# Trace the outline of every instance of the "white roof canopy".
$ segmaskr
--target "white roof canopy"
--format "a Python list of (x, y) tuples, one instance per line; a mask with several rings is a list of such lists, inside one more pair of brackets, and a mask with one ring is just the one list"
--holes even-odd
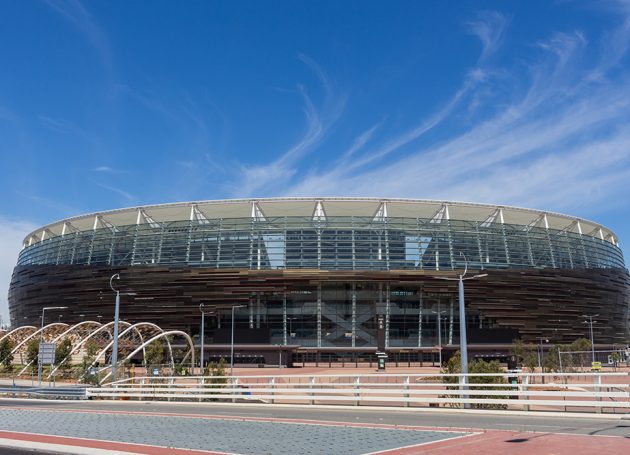
[(331, 217), (346, 216), (378, 218), (381, 222), (385, 218), (414, 218), (431, 219), (441, 222), (448, 219), (480, 222), (486, 225), (490, 223), (501, 223), (569, 231), (592, 236), (617, 245), (616, 235), (609, 229), (595, 222), (553, 212), (496, 205), (444, 201), (376, 198), (352, 198), (330, 197), (326, 198), (282, 198), (197, 201), (126, 208), (87, 214), (58, 221), (42, 227), (30, 233), (24, 240), (25, 246), (56, 236), (106, 227), (113, 230), (120, 226), (147, 223), (155, 227), (158, 223), (181, 220), (210, 220), (236, 218), (250, 218), (254, 215), (255, 221), (285, 216), (290, 217), (300, 216), (320, 220)]

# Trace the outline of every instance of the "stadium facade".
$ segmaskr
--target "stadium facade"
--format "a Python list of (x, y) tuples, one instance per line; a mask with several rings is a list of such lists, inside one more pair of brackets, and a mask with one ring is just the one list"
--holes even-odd
[(488, 275), (465, 283), (468, 339), (472, 346), (505, 346), (517, 338), (536, 343), (542, 336), (558, 344), (589, 336), (583, 315), (598, 315), (592, 331), (598, 344), (627, 343), (630, 314), (629, 277), (615, 233), (598, 223), (551, 212), (480, 204), (416, 200), (360, 198), (281, 198), (273, 199), (209, 201), (135, 207), (80, 216), (49, 224), (27, 235), (10, 283), (9, 302), (12, 325), (39, 324), (43, 306), (68, 306), (63, 312), (64, 323), (113, 318), (113, 295), (108, 283), (112, 274), (119, 273), (122, 296), (121, 317), (130, 322), (148, 321), (193, 334), (199, 333), (200, 305), (214, 313), (205, 317), (208, 342), (225, 342), (234, 304), (237, 341), (282, 346), (291, 345), (315, 352), (369, 351), (380, 347), (393, 352), (422, 352), (437, 345), (440, 331), (443, 345), (456, 346), (459, 340), (456, 282), (441, 279), (460, 275), (464, 269)]

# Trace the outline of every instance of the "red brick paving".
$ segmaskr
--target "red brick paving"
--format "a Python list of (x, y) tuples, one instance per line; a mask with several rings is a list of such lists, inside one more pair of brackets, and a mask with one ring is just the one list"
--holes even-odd
[(424, 454), (439, 455), (482, 455), (594, 455), (621, 455), (630, 453), (630, 437), (562, 434), (544, 433), (526, 433), (498, 430), (488, 430), (484, 433), (421, 445), (378, 452), (379, 455), (420, 455)]

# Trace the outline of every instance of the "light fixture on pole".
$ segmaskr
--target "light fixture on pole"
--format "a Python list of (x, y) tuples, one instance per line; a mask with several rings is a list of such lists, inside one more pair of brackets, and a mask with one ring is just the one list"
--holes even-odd
[(245, 305), (236, 305), (231, 307), (231, 333), (230, 366), (230, 376), (234, 377), (233, 376), (234, 360), (234, 337), (235, 317), (234, 310), (237, 308), (241, 308), (247, 306)]
[(593, 323), (597, 322), (598, 321), (593, 321), (593, 318), (599, 316), (599, 314), (594, 314), (596, 315), (581, 315), (589, 319), (589, 321), (581, 321), (590, 325), (590, 332), (592, 356), (592, 362), (595, 362), (595, 355), (594, 342)]
[[(465, 314), (464, 295), (464, 281), (487, 276), (487, 274), (478, 274), (470, 277), (466, 277), (468, 266), (468, 262), (464, 253), (460, 251), (460, 255), (464, 258), (465, 264), (464, 273), (455, 278), (439, 276), (434, 278), (452, 281), (458, 281), (459, 305), (459, 317), (460, 339), (461, 370), (463, 390), (467, 390), (468, 359)], [(468, 408), (471, 407), (467, 402), (463, 407)], [(466, 394), (463, 398), (467, 398)]]
[(66, 309), (69, 307), (63, 306), (56, 306), (54, 307), (46, 307), (42, 308), (41, 324), (40, 333), (40, 338), (39, 349), (40, 353), (38, 353), (38, 383), (41, 387), (42, 369), (41, 346), (43, 342), (44, 319), (46, 310), (57, 310)]

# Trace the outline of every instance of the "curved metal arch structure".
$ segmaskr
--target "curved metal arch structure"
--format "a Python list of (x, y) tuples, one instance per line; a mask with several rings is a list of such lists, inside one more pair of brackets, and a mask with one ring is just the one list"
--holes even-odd
[[(83, 321), (79, 323), (69, 327), (68, 329), (54, 338), (51, 342), (55, 343), (59, 340), (64, 338), (70, 333), (71, 333), (79, 328), (83, 328), (83, 326), (88, 326), (90, 325), (99, 327), (102, 325), (95, 321)], [(18, 374), (18, 376), (24, 373), (33, 363), (32, 361), (25, 365), (25, 366)], [(53, 372), (47, 376), (50, 378)], [(55, 370), (56, 371), (58, 367), (56, 367)]]
[[(113, 338), (112, 332), (108, 330), (115, 325), (113, 321), (102, 325), (96, 330), (92, 332), (85, 337), (78, 343), (73, 347), (67, 357), (62, 360), (50, 373), (47, 378), (49, 378), (66, 362), (70, 359), (89, 341), (104, 333), (107, 333), (109, 339)], [(127, 327), (131, 326), (131, 324), (125, 321), (119, 321), (119, 325), (123, 325)]]
[[(22, 326), (14, 329), (4, 334), (0, 339), (0, 343), (6, 339), (12, 341), (14, 345), (21, 345), (22, 341), (26, 338), (28, 338), (37, 332), (37, 327), (33, 326)], [(10, 355), (14, 354), (13, 349)], [(1, 363), (4, 359), (3, 357), (0, 361)]]
[[(154, 330), (159, 334), (164, 333), (164, 330), (156, 324), (148, 322), (141, 322), (129, 326), (122, 332), (118, 335), (119, 345), (119, 349), (124, 349), (128, 343), (125, 343), (124, 337), (134, 329), (140, 340), (140, 345), (142, 346), (143, 356), (147, 354), (145, 349), (146, 345), (143, 334), (140, 330), (141, 327), (145, 327)], [(100, 357), (105, 357), (107, 351), (113, 348), (113, 339), (111, 342), (101, 349), (90, 366), (93, 367)], [(172, 359), (172, 348), (169, 340), (168, 344), (169, 352)], [(154, 336), (150, 332), (144, 335)]]
[[(191, 355), (191, 364), (195, 365), (194, 347), (194, 343), (191, 337), (185, 332), (177, 330), (173, 330), (169, 331), (164, 331), (143, 342), (143, 343), (119, 362), (122, 363), (130, 359), (142, 350), (144, 353), (146, 347), (155, 341), (165, 337), (170, 348), (170, 342), (169, 337), (171, 336), (180, 335), (184, 337), (189, 344), (190, 348), (184, 359)], [(100, 382), (102, 384), (105, 380), (111, 376), (111, 364), (99, 370), (101, 371), (110, 370)], [(171, 367), (174, 367), (174, 361), (171, 349), (170, 353), (171, 361)]]
[[(79, 329), (82, 329), (86, 327), (92, 326), (96, 326), (97, 329), (104, 325), (99, 322), (93, 321), (83, 321), (71, 326), (64, 332), (52, 340), (52, 342), (56, 342), (61, 339), (65, 338), (69, 334), (71, 334)], [(93, 332), (93, 330), (88, 330), (88, 334)]]
[[(7, 338), (11, 339), (12, 341), (16, 338), (19, 333), (26, 331), (30, 332), (27, 336), (36, 331), (37, 327), (30, 325), (26, 326), (24, 326), (18, 327), (14, 329), (3, 334), (0, 338), (0, 342)], [(22, 338), (17, 338), (20, 339)]]
[(15, 354), (19, 352), (26, 344), (37, 336), (41, 334), (42, 338), (46, 339), (45, 338), (50, 329), (59, 329), (63, 327), (69, 327), (69, 325), (65, 323), (56, 322), (47, 325), (37, 330), (26, 337), (19, 343), (15, 347), (11, 352), (11, 354)]

